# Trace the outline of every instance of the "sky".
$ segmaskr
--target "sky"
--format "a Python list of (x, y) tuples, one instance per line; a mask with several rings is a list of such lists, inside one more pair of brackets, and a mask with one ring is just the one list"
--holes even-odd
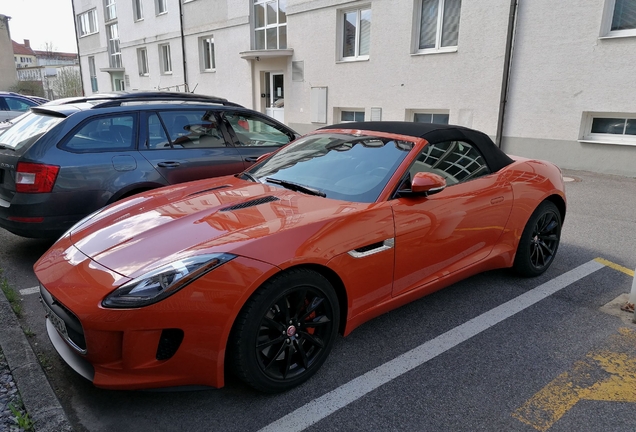
[(22, 44), (24, 39), (30, 40), (31, 48), (37, 50), (44, 50), (46, 42), (51, 42), (55, 51), (66, 52), (77, 52), (75, 37), (74, 21), (72, 9), (72, 0), (0, 0), (0, 14), (10, 16), (9, 27), (12, 40)]

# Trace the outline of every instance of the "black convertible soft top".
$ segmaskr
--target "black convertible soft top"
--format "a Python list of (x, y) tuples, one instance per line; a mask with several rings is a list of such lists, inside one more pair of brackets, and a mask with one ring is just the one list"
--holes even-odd
[(476, 146), (493, 172), (498, 171), (514, 161), (492, 142), (492, 140), (485, 134), (481, 132), (461, 126), (426, 123), (391, 121), (381, 121), (379, 122), (354, 122), (337, 124), (324, 127), (319, 129), (346, 129), (372, 131), (378, 132), (398, 134), (415, 137), (422, 138), (432, 144), (448, 141), (453, 141), (458, 140), (467, 142)]

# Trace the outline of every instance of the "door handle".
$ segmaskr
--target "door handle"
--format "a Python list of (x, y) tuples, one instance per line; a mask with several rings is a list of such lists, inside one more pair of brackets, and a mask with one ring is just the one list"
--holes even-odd
[(258, 159), (258, 157), (247, 157), (243, 160), (246, 162), (255, 163)]
[(499, 196), (501, 197), (498, 197), (491, 199), (491, 204), (496, 204), (500, 203), (504, 201), (504, 197), (503, 196)]
[(159, 162), (157, 165), (160, 167), (171, 168), (175, 168), (181, 165), (179, 164), (181, 163), (174, 161), (168, 161), (164, 162)]

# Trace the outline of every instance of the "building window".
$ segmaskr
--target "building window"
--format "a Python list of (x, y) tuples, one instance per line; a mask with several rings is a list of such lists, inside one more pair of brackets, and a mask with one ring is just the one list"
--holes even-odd
[(636, 145), (636, 113), (626, 114), (588, 113), (584, 117), (584, 132), (583, 141), (613, 144)]
[(167, 0), (155, 0), (156, 11), (156, 15), (167, 13)]
[(113, 20), (117, 18), (115, 0), (104, 0), (105, 17), (105, 21), (108, 21)]
[(632, 0), (607, 0), (605, 13), (603, 36), (611, 37), (636, 36), (636, 1)]
[(111, 68), (122, 68), (121, 54), (119, 36), (117, 23), (106, 26), (108, 38), (108, 47), (110, 59), (109, 64)]
[(365, 115), (364, 110), (340, 110), (340, 120), (342, 123), (349, 122), (355, 122), (364, 121)]
[(171, 54), (170, 47), (169, 43), (164, 45), (159, 45), (159, 52), (160, 62), (161, 74), (172, 74)]
[(89, 70), (91, 86), (92, 92), (97, 92), (98, 90), (98, 85), (96, 72), (95, 59), (92, 55), (88, 57)]
[(149, 72), (148, 63), (147, 49), (145, 48), (139, 48), (138, 50), (137, 48), (137, 53), (139, 73), (140, 76), (148, 76)]
[(134, 19), (135, 21), (139, 21), (143, 19), (143, 9), (142, 0), (133, 0), (133, 7)]
[(371, 8), (361, 9), (344, 11), (341, 16), (341, 29), (342, 33), (341, 40), (341, 47), (340, 58), (344, 60), (363, 60), (368, 59), (370, 48), (371, 16)]
[(254, 0), (254, 49), (258, 50), (273, 49), (287, 49), (287, 31), (286, 8), (286, 0)]
[(216, 67), (215, 62), (215, 55), (214, 38), (210, 36), (200, 39), (200, 51), (201, 67), (202, 71), (214, 71)]
[(92, 9), (88, 11), (78, 15), (77, 18), (77, 25), (80, 38), (81, 37), (97, 33), (96, 9)]
[(457, 49), (461, 6), (461, 0), (421, 0), (420, 4), (418, 22), (418, 37), (416, 43), (416, 52), (454, 51)]
[(434, 112), (436, 113), (426, 112), (415, 112), (413, 115), (413, 122), (424, 123), (447, 124), (449, 123), (449, 113), (442, 113)]

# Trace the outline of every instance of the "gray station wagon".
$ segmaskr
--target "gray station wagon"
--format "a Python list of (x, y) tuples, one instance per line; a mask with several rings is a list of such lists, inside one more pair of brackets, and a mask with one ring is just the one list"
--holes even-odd
[(184, 93), (152, 92), (106, 94), (60, 100), (36, 107), (0, 134), (0, 227), (20, 236), (39, 238), (55, 238), (86, 215), (110, 203), (143, 191), (171, 184), (238, 173), (246, 169), (262, 155), (283, 146), (299, 135), (283, 124), (265, 115), (220, 98)]

